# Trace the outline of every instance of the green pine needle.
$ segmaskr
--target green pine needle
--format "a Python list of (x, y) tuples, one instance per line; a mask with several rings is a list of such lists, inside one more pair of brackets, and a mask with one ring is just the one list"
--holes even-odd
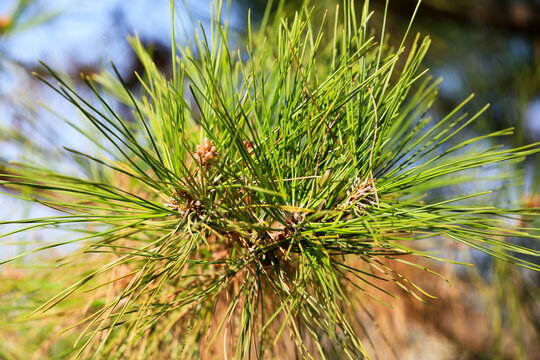
[[(358, 18), (352, 2), (346, 1), (332, 27), (314, 20), (313, 12), (306, 7), (292, 18), (282, 18), (279, 10), (273, 22), (268, 9), (258, 33), (250, 25), (245, 48), (231, 49), (228, 26), (220, 21), (220, 6), (210, 29), (200, 26), (195, 48), (173, 48), (173, 76), (170, 80), (158, 70), (137, 36), (129, 39), (146, 72), (140, 76), (142, 95), (132, 93), (113, 66), (113, 73), (83, 78), (93, 97), (89, 100), (43, 63), (51, 77), (36, 75), (79, 110), (92, 128), (71, 125), (89, 139), (100, 138), (94, 154), (66, 148), (66, 155), (90, 164), (87, 177), (72, 176), (25, 164), (11, 164), (1, 184), (23, 194), (30, 190), (33, 201), (65, 213), (57, 216), (0, 222), (24, 226), (7, 234), (52, 227), (75, 229), (84, 233), (80, 238), (46, 245), (9, 260), (72, 242), (80, 243), (80, 251), (62, 260), (63, 266), (85, 263), (55, 296), (35, 310), (33, 316), (52, 311), (85, 290), (92, 300), (77, 317), (65, 327), (77, 331), (73, 356), (92, 359), (209, 357), (219, 342), (229, 358), (277, 358), (292, 340), (300, 357), (343, 358), (357, 359), (369, 356), (361, 342), (362, 326), (354, 304), (360, 296), (394, 295), (383, 284), (393, 283), (421, 301), (433, 296), (391, 268), (392, 261), (431, 271), (410, 261), (411, 255), (431, 259), (435, 253), (422, 250), (415, 243), (427, 239), (458, 242), (508, 262), (538, 271), (538, 251), (518, 245), (517, 240), (539, 238), (539, 229), (530, 224), (537, 216), (536, 209), (502, 209), (492, 205), (489, 188), (478, 194), (458, 193), (439, 201), (421, 200), (426, 192), (478, 181), (478, 171), (515, 163), (538, 151), (537, 144), (510, 150), (493, 145), (493, 138), (512, 134), (512, 129), (465, 139), (464, 128), (481, 117), (486, 108), (471, 116), (462, 112), (470, 97), (437, 123), (431, 119), (430, 108), (437, 96), (437, 84), (420, 65), (431, 40), (406, 36), (395, 50), (372, 35), (367, 1)], [(132, 109), (133, 120), (123, 119), (106, 93)]]

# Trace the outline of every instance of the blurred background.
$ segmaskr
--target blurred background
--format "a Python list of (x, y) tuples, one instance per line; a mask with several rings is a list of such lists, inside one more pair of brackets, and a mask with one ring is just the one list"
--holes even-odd
[[(7, 161), (45, 162), (68, 172), (77, 172), (77, 164), (66, 162), (61, 155), (61, 145), (88, 151), (89, 146), (60, 117), (75, 118), (80, 116), (48, 88), (33, 77), (32, 72), (43, 73), (39, 60), (70, 78), (75, 86), (81, 86), (79, 73), (94, 74), (110, 68), (110, 60), (114, 61), (129, 87), (136, 92), (139, 86), (133, 71), (143, 71), (126, 39), (135, 32), (152, 52), (156, 64), (166, 73), (170, 73), (170, 5), (168, 0), (0, 0), (0, 171)], [(473, 135), (514, 127), (516, 135), (498, 140), (506, 146), (520, 146), (540, 141), (540, 0), (424, 0), (417, 13), (412, 32), (430, 35), (434, 42), (423, 64), (435, 78), (442, 77), (439, 100), (433, 111), (442, 114), (450, 110), (472, 93), (476, 94), (471, 109), (478, 110), (488, 102), (492, 106), (469, 131)], [(379, 358), (420, 359), (534, 359), (540, 354), (540, 279), (537, 275), (458, 248), (461, 258), (471, 258), (478, 266), (477, 270), (431, 263), (450, 279), (450, 284), (430, 278), (423, 285), (438, 297), (427, 304), (404, 299), (391, 310), (374, 307), (368, 308), (367, 327), (377, 333), (367, 347), (374, 348)], [(193, 26), (209, 26), (211, 3), (205, 0), (177, 2), (175, 28), (179, 42), (187, 47), (193, 40)], [(531, 208), (540, 206), (540, 165), (537, 158), (529, 158), (523, 167), (521, 184), (500, 198), (501, 204), (512, 203)], [(245, 36), (248, 8), (254, 22), (261, 18), (266, 6), (266, 0), (233, 0), (228, 7), (235, 45), (240, 47)], [(68, 237), (62, 231), (53, 229), (45, 233), (0, 237), (0, 261), (50, 238)], [(387, 25), (391, 41), (399, 41), (416, 7), (416, 0), (395, 0), (389, 2)], [(0, 199), (0, 220), (48, 215), (51, 210), (29, 205), (3, 195)], [(385, 0), (371, 0), (372, 8), (376, 11), (375, 24), (379, 23), (385, 10)], [(288, 0), (285, 7), (290, 14), (302, 6), (302, 1)], [(312, 4), (333, 11), (336, 1), (319, 0)], [(12, 267), (2, 267), (0, 273), (9, 279), (18, 276)], [(2, 359), (2, 337), (0, 333), (0, 359)], [(69, 252), (72, 248), (66, 247), (56, 252)]]

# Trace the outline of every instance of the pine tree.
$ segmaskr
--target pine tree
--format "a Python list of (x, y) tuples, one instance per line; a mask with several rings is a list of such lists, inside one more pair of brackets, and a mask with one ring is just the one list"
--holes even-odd
[[(245, 358), (368, 358), (362, 339), (368, 335), (360, 315), (363, 297), (391, 296), (387, 283), (399, 288), (421, 301), (430, 295), (396, 269), (404, 265), (434, 273), (419, 260), (436, 258), (437, 246), (448, 241), (465, 245), (509, 262), (538, 272), (540, 266), (533, 260), (540, 252), (517, 244), (523, 238), (538, 239), (538, 229), (532, 223), (537, 215), (535, 209), (497, 208), (487, 185), (496, 181), (508, 183), (520, 176), (512, 170), (490, 179), (482, 175), (491, 169), (512, 168), (525, 157), (538, 151), (536, 144), (508, 150), (489, 141), (512, 134), (512, 128), (471, 138), (462, 138), (464, 128), (481, 117), (487, 106), (471, 117), (463, 111), (472, 95), (438, 122), (430, 117), (430, 108), (437, 96), (437, 83), (420, 64), (430, 45), (429, 37), (413, 37), (406, 28), (400, 47), (389, 47), (384, 29), (378, 37), (371, 31), (369, 1), (357, 10), (353, 1), (346, 1), (333, 20), (317, 21), (307, 6), (290, 19), (266, 13), (257, 31), (249, 25), (245, 48), (231, 49), (230, 30), (218, 7), (210, 29), (201, 26), (194, 47), (177, 47), (172, 36), (173, 75), (170, 79), (158, 70), (136, 36), (130, 41), (145, 70), (142, 95), (131, 92), (113, 65), (111, 74), (83, 77), (93, 98), (85, 98), (54, 70), (43, 64), (50, 76), (36, 75), (80, 111), (88, 126), (71, 125), (95, 144), (95, 153), (66, 148), (64, 153), (82, 166), (84, 176), (55, 172), (48, 167), (13, 163), (1, 183), (27, 199), (64, 213), (56, 216), (1, 222), (24, 226), (3, 236), (23, 231), (59, 227), (83, 233), (71, 241), (81, 248), (38, 277), (57, 284), (58, 293), (31, 313), (49, 327), (48, 315), (71, 334), (73, 347), (63, 348), (63, 355), (92, 359)], [(111, 97), (132, 110), (132, 118), (117, 111)], [(68, 243), (58, 242), (19, 255), (12, 260)], [(479, 184), (487, 191), (466, 193), (466, 184)], [(424, 195), (436, 192), (445, 198), (434, 201)], [(54, 343), (56, 331), (50, 331), (46, 337)]]

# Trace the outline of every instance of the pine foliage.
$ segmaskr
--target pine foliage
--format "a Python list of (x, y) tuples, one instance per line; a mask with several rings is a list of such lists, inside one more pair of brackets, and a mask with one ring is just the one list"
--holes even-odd
[[(87, 170), (83, 177), (53, 171), (48, 167), (12, 164), (2, 184), (22, 194), (33, 193), (29, 200), (61, 211), (63, 215), (1, 222), (22, 225), (16, 232), (56, 227), (71, 229), (82, 233), (68, 243), (79, 243), (80, 251), (61, 260), (53, 272), (70, 271), (62, 289), (33, 313), (35, 317), (61, 307), (81, 310), (69, 329), (76, 334), (72, 356), (97, 359), (168, 358), (280, 358), (286, 350), (301, 358), (367, 358), (362, 342), (363, 325), (358, 316), (360, 296), (390, 295), (381, 284), (393, 283), (420, 300), (431, 295), (392, 268), (393, 261), (431, 271), (410, 261), (411, 255), (435, 260), (436, 253), (418, 246), (427, 240), (457, 242), (528, 269), (539, 270), (536, 251), (517, 244), (520, 238), (538, 239), (538, 229), (529, 224), (537, 216), (536, 209), (497, 208), (484, 185), (492, 183), (478, 175), (493, 168), (512, 167), (539, 149), (534, 145), (509, 150), (496, 144), (497, 138), (512, 134), (512, 128), (476, 137), (462, 136), (468, 125), (480, 118), (487, 107), (472, 116), (463, 112), (471, 96), (440, 120), (432, 120), (430, 109), (437, 96), (437, 83), (420, 64), (430, 44), (429, 37), (412, 36), (406, 28), (400, 47), (389, 47), (384, 30), (377, 37), (371, 29), (369, 2), (355, 10), (353, 1), (346, 1), (333, 19), (314, 20), (313, 9), (307, 7), (289, 19), (267, 12), (257, 31), (249, 26), (246, 47), (231, 49), (230, 32), (218, 6), (211, 28), (199, 27), (195, 47), (176, 47), (173, 33), (173, 78), (161, 74), (136, 36), (130, 41), (146, 71), (140, 77), (142, 95), (131, 92), (113, 66), (113, 74), (83, 77), (93, 96), (87, 98), (44, 64), (49, 76), (37, 76), (80, 111), (89, 127), (72, 126), (96, 144), (95, 153), (66, 148), (65, 152)], [(479, 182), (487, 192), (467, 193), (463, 185)], [(132, 119), (115, 110), (115, 101), (130, 107)], [(501, 175), (498, 180), (508, 184), (519, 174)], [(427, 193), (443, 194), (444, 200), (430, 201)], [(67, 243), (52, 243), (37, 250), (47, 250)], [(81, 294), (92, 299), (85, 306)]]

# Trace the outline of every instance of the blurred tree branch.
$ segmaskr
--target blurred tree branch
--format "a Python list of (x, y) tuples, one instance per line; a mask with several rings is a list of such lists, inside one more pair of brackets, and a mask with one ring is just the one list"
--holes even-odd
[[(533, 37), (540, 35), (540, 6), (533, 3), (520, 2), (516, 1), (493, 1), (481, 0), (477, 1), (463, 0), (423, 0), (418, 13), (426, 17), (430, 17), (434, 19), (445, 19), (463, 23), (476, 24), (484, 24), (508, 31), (514, 32)], [(396, 11), (410, 13), (415, 9), (418, 0), (402, 0), (392, 2), (391, 10)], [(387, 0), (378, 0), (379, 3), (383, 3)]]

